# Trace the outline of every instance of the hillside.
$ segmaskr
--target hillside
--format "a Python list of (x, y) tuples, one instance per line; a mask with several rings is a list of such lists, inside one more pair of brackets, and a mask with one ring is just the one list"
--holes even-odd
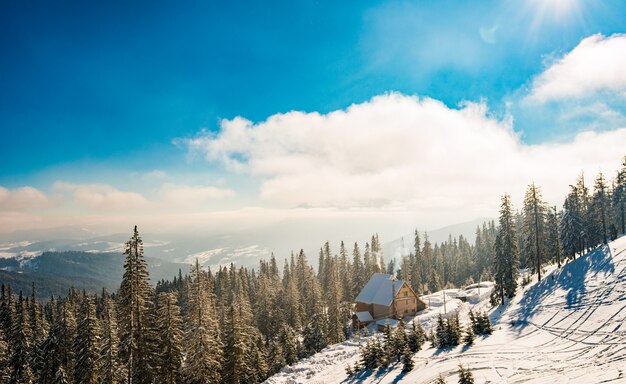
[[(494, 334), (485, 338), (478, 338), (472, 347), (459, 346), (450, 350), (438, 350), (427, 347), (414, 356), (415, 368), (407, 374), (402, 374), (400, 365), (395, 365), (384, 371), (362, 372), (357, 376), (349, 379), (344, 371), (346, 364), (354, 364), (358, 358), (358, 340), (353, 340), (331, 346), (319, 353), (292, 366), (283, 368), (281, 372), (267, 380), (268, 383), (325, 383), (354, 382), (377, 383), (431, 383), (441, 374), (450, 383), (457, 383), (457, 367), (460, 362), (472, 371), (477, 383), (611, 383), (626, 382), (626, 324), (626, 236), (615, 241), (569, 263), (560, 269), (548, 268), (550, 273), (540, 282), (533, 281), (521, 291), (505, 308), (499, 307), (491, 310), (490, 315), (495, 328)], [(449, 301), (448, 310), (458, 310), (463, 321), (467, 322), (467, 313), (471, 305), (488, 309), (488, 301), (482, 294), (483, 300), (475, 304), (460, 303), (457, 299)], [(425, 315), (416, 318), (428, 328), (434, 314), (443, 310), (438, 304)]]

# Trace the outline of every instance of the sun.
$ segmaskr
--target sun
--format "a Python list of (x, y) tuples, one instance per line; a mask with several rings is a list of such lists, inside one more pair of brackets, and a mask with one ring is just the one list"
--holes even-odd
[(526, 2), (530, 12), (534, 14), (533, 20), (531, 26), (531, 30), (535, 31), (545, 24), (558, 24), (562, 25), (580, 22), (583, 22), (582, 1), (580, 0), (527, 0)]

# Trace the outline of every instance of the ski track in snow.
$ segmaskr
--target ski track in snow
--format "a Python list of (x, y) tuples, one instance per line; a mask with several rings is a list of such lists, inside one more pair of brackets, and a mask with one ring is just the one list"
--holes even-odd
[[(359, 342), (355, 339), (330, 346), (319, 353), (288, 367), (266, 381), (271, 384), (295, 383), (431, 383), (441, 374), (450, 383), (458, 382), (457, 367), (460, 362), (472, 371), (476, 383), (573, 383), (578, 384), (601, 383), (626, 383), (626, 258), (626, 236), (606, 245), (557, 269), (555, 265), (548, 268), (549, 273), (537, 284), (536, 279), (525, 287), (521, 287), (515, 298), (503, 308), (489, 308), (488, 295), (482, 294), (480, 301), (473, 305), (448, 296), (448, 313), (458, 311), (463, 325), (468, 323), (469, 308), (489, 309), (494, 328), (493, 336), (477, 337), (472, 347), (460, 346), (451, 349), (439, 350), (430, 347), (428, 342), (423, 350), (414, 355), (415, 368), (407, 374), (401, 373), (402, 365), (397, 363), (382, 371), (363, 371), (349, 379), (344, 371), (347, 364), (353, 365), (359, 358)], [(430, 296), (433, 305), (414, 319), (422, 323), (427, 331), (444, 307), (434, 299), (443, 295), (439, 292)]]

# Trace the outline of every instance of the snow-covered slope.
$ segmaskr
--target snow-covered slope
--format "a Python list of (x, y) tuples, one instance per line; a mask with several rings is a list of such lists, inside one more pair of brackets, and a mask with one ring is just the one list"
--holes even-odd
[[(414, 356), (415, 369), (404, 375), (399, 364), (384, 371), (365, 372), (348, 379), (345, 370), (346, 364), (354, 365), (358, 358), (358, 341), (354, 340), (331, 346), (312, 357), (285, 369), (268, 380), (269, 383), (328, 383), (351, 382), (384, 383), (431, 383), (441, 374), (450, 383), (458, 382), (457, 367), (460, 362), (472, 371), (477, 383), (626, 383), (626, 248), (626, 236), (563, 266), (560, 270), (552, 268), (550, 273), (539, 283), (533, 282), (524, 288), (505, 308), (499, 307), (490, 311), (495, 333), (487, 338), (478, 338), (472, 347), (460, 346), (450, 350), (438, 350), (427, 347)], [(488, 301), (482, 291), (477, 304), (462, 303), (447, 294), (447, 311), (458, 310), (463, 321), (471, 305), (488, 309)], [(415, 319), (428, 327), (436, 313), (443, 309), (438, 300), (431, 299), (432, 309)]]

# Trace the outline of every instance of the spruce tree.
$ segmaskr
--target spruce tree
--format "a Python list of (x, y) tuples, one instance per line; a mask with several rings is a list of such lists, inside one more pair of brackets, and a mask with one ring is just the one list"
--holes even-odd
[(474, 380), (473, 375), (469, 369), (463, 367), (462, 364), (459, 364), (459, 379), (458, 383), (461, 384), (474, 384)]
[(340, 281), (341, 289), (341, 302), (353, 302), (356, 296), (352, 296), (353, 275), (351, 263), (349, 261), (348, 252), (345, 246), (343, 241), (341, 241), (339, 255), (338, 276)]
[(358, 243), (355, 242), (353, 250), (353, 257), (352, 274), (353, 272), (352, 281), (352, 297), (355, 299), (362, 289), (366, 282), (369, 277), (365, 278), (365, 269), (361, 258), (361, 254), (359, 248)]
[(545, 204), (542, 199), (540, 189), (534, 183), (529, 186), (524, 199), (523, 216), (524, 244), (524, 251), (526, 258), (534, 260), (533, 267), (538, 276), (538, 280), (541, 280), (541, 272), (544, 255), (545, 227)]
[(609, 197), (607, 184), (602, 173), (599, 173), (595, 181), (594, 188), (594, 193), (592, 197), (592, 202), (590, 208), (590, 216), (591, 224), (590, 235), (591, 245), (594, 246), (601, 243), (606, 244), (609, 238), (608, 234), (609, 224), (609, 213), (611, 209), (610, 205), (611, 201)]
[(516, 235), (512, 208), (509, 195), (505, 194), (502, 198), (502, 202), (500, 211), (499, 228), (496, 238), (495, 249), (495, 257), (493, 269), (495, 274), (495, 282), (494, 293), (500, 300), (503, 305), (505, 296), (510, 298), (514, 296), (517, 288), (517, 281), (519, 273), (519, 254), (517, 246), (517, 235)]
[(418, 230), (416, 228), (414, 235), (414, 254), (411, 265), (411, 280), (410, 284), (414, 291), (418, 294), (422, 293), (422, 282), (424, 281), (422, 273), (424, 263), (423, 262), (422, 252), (421, 247), (421, 241)]
[(413, 355), (407, 346), (406, 346), (402, 349), (401, 353), (401, 357), (399, 360), (402, 362), (403, 366), (402, 370), (403, 372), (407, 372), (411, 371), (414, 367), (415, 364), (412, 358)]
[(246, 382), (245, 379), (252, 368), (248, 365), (249, 361), (245, 358), (248, 354), (246, 340), (246, 336), (243, 331), (243, 325), (238, 312), (234, 305), (231, 305), (228, 311), (224, 332), (224, 362), (222, 380), (224, 383), (237, 384)]
[(74, 344), (74, 350), (76, 354), (74, 373), (76, 383), (96, 384), (101, 381), (100, 372), (100, 364), (101, 332), (100, 323), (96, 316), (95, 305), (92, 298), (85, 294), (81, 304), (77, 320), (77, 327), (76, 338)]
[(29, 384), (34, 382), (34, 376), (30, 364), (30, 357), (32, 342), (32, 336), (26, 303), (20, 291), (17, 306), (15, 320), (12, 325), (10, 338), (12, 347), (11, 355), (9, 363), (10, 369), (10, 378), (9, 383), (14, 384)]
[(620, 235), (626, 233), (626, 155), (623, 160), (622, 167), (618, 172), (615, 182), (615, 185), (612, 197), (613, 214), (616, 227)]
[(10, 354), (9, 347), (3, 330), (0, 326), (0, 382), (4, 383), (9, 382), (10, 376), (10, 372), (9, 368), (10, 368), (9, 362)]
[(341, 289), (339, 272), (336, 258), (331, 258), (327, 261), (328, 265), (327, 268), (329, 275), (327, 285), (328, 285), (326, 297), (326, 310), (328, 322), (327, 329), (327, 344), (334, 344), (344, 340), (343, 326), (341, 312)]
[(126, 258), (124, 264), (124, 272), (118, 295), (119, 305), (118, 304), (119, 316), (120, 344), (119, 353), (126, 370), (128, 384), (150, 383), (152, 379), (151, 355), (154, 351), (150, 349), (150, 321), (148, 317), (152, 305), (151, 292), (147, 267), (143, 254), (143, 242), (138, 233), (137, 226), (135, 226), (132, 237), (126, 242), (124, 254)]
[(286, 365), (287, 365), (281, 345), (281, 343), (276, 341), (272, 343), (269, 349), (269, 353), (268, 358), (269, 367), (268, 374), (273, 375), (277, 373)]
[(560, 268), (562, 259), (563, 252), (562, 250), (559, 229), (560, 216), (556, 209), (555, 205), (552, 210), (548, 210), (546, 226), (547, 226), (546, 251), (550, 258), (556, 261), (558, 268)]
[(174, 384), (180, 382), (181, 378), (181, 367), (183, 358), (182, 345), (183, 337), (181, 312), (178, 303), (178, 292), (163, 292), (158, 295), (157, 320), (157, 331), (160, 337), (159, 348), (159, 382), (163, 383)]
[(279, 334), (278, 340), (274, 343), (279, 349), (283, 355), (284, 365), (290, 365), (294, 364), (297, 360), (300, 352), (299, 347), (297, 336), (293, 329), (288, 325), (283, 325)]
[(46, 339), (42, 345), (42, 354), (47, 357), (44, 362), (40, 375), (40, 381), (45, 382), (61, 382), (64, 380), (70, 381), (74, 376), (75, 359), (74, 346), (76, 335), (76, 319), (69, 298), (65, 298), (61, 303), (59, 312)]
[(414, 353), (418, 352), (421, 348), (425, 339), (425, 334), (423, 329), (419, 323), (416, 324), (415, 318), (412, 323), (411, 330), (407, 336), (407, 343), (410, 351)]
[(408, 351), (408, 338), (404, 321), (400, 319), (396, 327), (395, 332), (393, 343), (393, 349), (395, 354), (398, 361), (400, 361), (402, 356), (407, 348)]
[(563, 207), (563, 214), (559, 226), (560, 238), (564, 254), (567, 258), (572, 259), (584, 250), (584, 220), (579, 192), (577, 186), (570, 186), (571, 190), (565, 200)]
[(222, 344), (217, 320), (215, 316), (215, 310), (208, 279), (200, 267), (197, 259), (195, 264), (192, 268), (192, 279), (189, 287), (188, 298), (188, 321), (185, 339), (186, 355), (184, 370), (185, 382), (192, 384), (205, 384), (221, 382)]
[(105, 288), (102, 293), (101, 328), (102, 331), (100, 353), (100, 375), (102, 382), (106, 383), (115, 384), (123, 382), (123, 377), (118, 356), (118, 348), (119, 342), (118, 331), (118, 327), (116, 315), (115, 305)]

